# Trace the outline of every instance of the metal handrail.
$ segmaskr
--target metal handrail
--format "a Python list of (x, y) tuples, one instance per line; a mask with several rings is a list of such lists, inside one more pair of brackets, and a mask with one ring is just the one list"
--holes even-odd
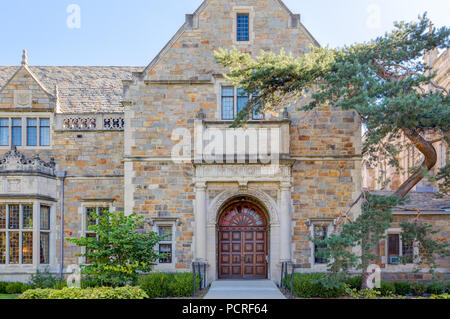
[(297, 269), (301, 268), (301, 264), (296, 264), (290, 261), (286, 261), (288, 262), (282, 262), (281, 277), (281, 281), (280, 285), (282, 289), (283, 289), (287, 288), (284, 282), (284, 280), (288, 278), (288, 271), (289, 265), (291, 268), (291, 274), (290, 295), (290, 299), (293, 299), (293, 285), (295, 269)]
[(196, 292), (196, 266), (197, 268), (199, 276), (200, 274), (200, 278), (199, 289), (207, 288), (206, 287), (206, 274), (207, 262), (192, 262), (193, 276), (193, 286), (194, 296)]

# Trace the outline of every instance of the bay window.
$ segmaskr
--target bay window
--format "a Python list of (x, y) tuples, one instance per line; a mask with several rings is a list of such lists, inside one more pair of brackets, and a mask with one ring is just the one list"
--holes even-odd
[[(39, 245), (41, 250), (40, 264), (49, 264), (50, 232), (50, 207), (46, 206), (41, 206), (40, 226), (34, 222), (34, 204), (24, 203), (8, 203), (6, 204), (0, 204), (0, 264), (9, 264), (22, 265), (33, 264), (33, 260), (39, 256), (34, 256), (34, 249), (35, 245)], [(33, 236), (37, 232), (41, 232), (40, 237)], [(37, 244), (35, 240), (41, 241)]]

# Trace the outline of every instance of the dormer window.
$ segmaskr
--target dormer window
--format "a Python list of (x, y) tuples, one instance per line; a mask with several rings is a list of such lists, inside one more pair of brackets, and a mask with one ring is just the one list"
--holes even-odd
[(238, 13), (237, 16), (237, 41), (249, 41), (249, 14), (247, 13)]

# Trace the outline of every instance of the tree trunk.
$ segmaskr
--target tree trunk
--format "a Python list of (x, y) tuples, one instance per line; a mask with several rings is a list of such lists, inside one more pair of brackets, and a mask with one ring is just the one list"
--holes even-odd
[[(423, 154), (425, 158), (420, 167), (430, 170), (434, 167), (437, 161), (437, 154), (435, 149), (431, 143), (426, 141), (423, 137), (419, 135), (415, 129), (404, 129), (403, 131), (404, 133), (418, 150)], [(421, 169), (419, 169), (413, 174), (399, 187), (395, 193), (397, 196), (402, 198), (406, 196), (413, 187), (420, 182), (423, 178), (423, 173)]]

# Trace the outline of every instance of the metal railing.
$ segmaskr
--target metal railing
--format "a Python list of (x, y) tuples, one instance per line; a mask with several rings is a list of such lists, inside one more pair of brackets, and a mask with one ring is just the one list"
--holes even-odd
[[(287, 290), (288, 286), (287, 285), (287, 280), (291, 279), (290, 280), (290, 299), (293, 299), (293, 286), (295, 269), (297, 269), (301, 268), (301, 264), (296, 264), (292, 262), (288, 261), (289, 262), (282, 262), (281, 276), (280, 287), (283, 289)], [(290, 275), (289, 277), (289, 270), (291, 270)]]
[(197, 279), (196, 274), (198, 274), (200, 278), (199, 286), (199, 290), (206, 288), (206, 280), (207, 262), (194, 262), (192, 263), (193, 277), (193, 287), (194, 295), (196, 294), (197, 290)]

